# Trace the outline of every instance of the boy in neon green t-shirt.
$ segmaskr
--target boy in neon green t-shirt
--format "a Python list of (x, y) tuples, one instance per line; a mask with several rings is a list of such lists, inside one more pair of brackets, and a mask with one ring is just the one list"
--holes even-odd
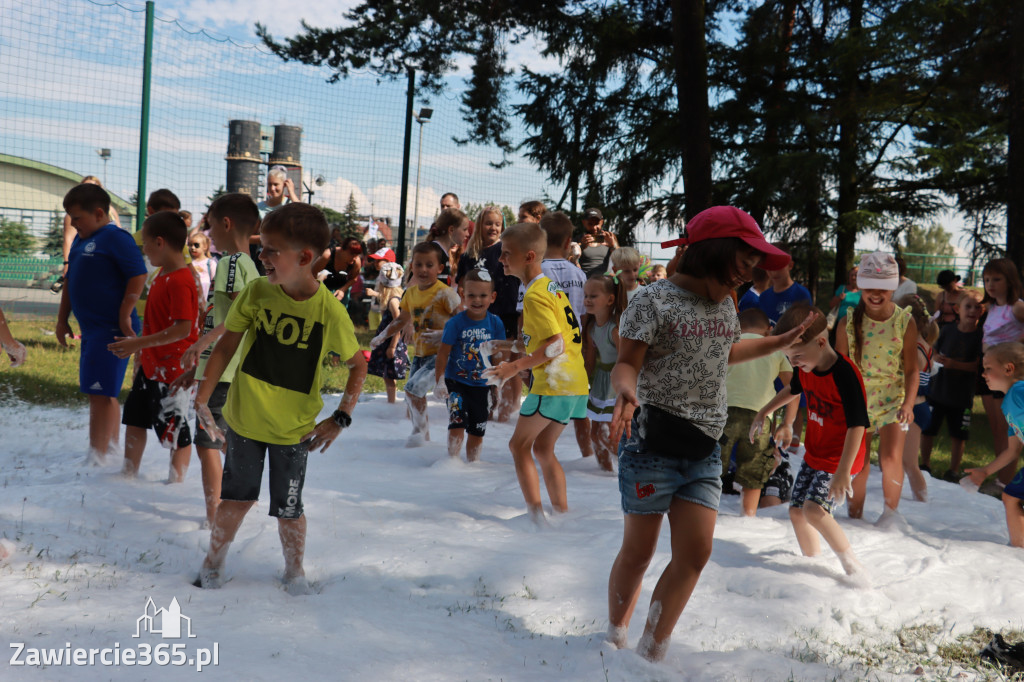
[[(270, 462), (270, 514), (277, 517), (286, 566), (283, 580), (289, 594), (306, 594), (309, 590), (302, 565), (306, 528), (301, 496), (309, 450), (325, 450), (351, 421), (351, 412), (359, 397), (366, 374), (366, 364), (347, 313), (313, 275), (310, 265), (329, 243), (329, 229), (320, 209), (296, 202), (267, 215), (261, 228), (261, 260), (268, 276), (252, 281), (234, 301), (225, 321), (225, 332), (212, 352), (196, 400), (196, 411), (212, 438), (227, 440), (221, 498), (211, 535), (210, 547), (196, 584), (207, 589), (221, 586), (226, 553), (245, 515), (258, 498), (265, 456)], [(323, 363), (329, 352), (348, 359), (349, 375), (339, 409), (330, 418), (315, 423), (323, 404), (321, 394)], [(228, 393), (223, 415), (229, 427), (225, 439), (206, 405), (220, 377), (241, 343), (241, 360)]]
[(523, 337), (526, 355), (514, 361), (501, 363), (487, 373), (501, 383), (520, 371), (533, 370), (533, 382), (529, 395), (524, 402), (509, 446), (514, 458), (518, 478), (532, 520), (540, 525), (544, 520), (537, 471), (533, 456), (540, 465), (553, 510), (564, 513), (568, 508), (564, 473), (554, 453), (554, 444), (569, 420), (585, 417), (589, 388), (582, 355), (582, 340), (579, 325), (566, 295), (558, 285), (543, 275), (540, 265), (547, 248), (547, 234), (542, 228), (545, 222), (570, 220), (562, 212), (544, 215), (540, 224), (520, 223), (503, 232), (500, 262), (504, 265), (506, 274), (520, 278), (526, 289), (523, 310)]

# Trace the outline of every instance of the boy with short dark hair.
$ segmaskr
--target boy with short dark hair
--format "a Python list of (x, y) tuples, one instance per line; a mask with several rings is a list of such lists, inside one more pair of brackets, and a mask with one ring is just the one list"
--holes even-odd
[(466, 444), (467, 461), (478, 461), (488, 419), (490, 390), (482, 373), (490, 365), (489, 361), (491, 341), (505, 341), (504, 325), (499, 317), (489, 312), (488, 308), (497, 297), (488, 270), (474, 269), (465, 274), (462, 280), (466, 309), (449, 319), (445, 326), (435, 365), (435, 396), (446, 401), (449, 412), (448, 450), (451, 457), (458, 457), (464, 437), (468, 433)]
[(131, 235), (117, 227), (109, 218), (110, 199), (106, 191), (94, 184), (85, 183), (71, 188), (64, 198), (64, 207), (78, 233), (70, 249), (66, 284), (62, 292), (55, 332), (58, 343), (67, 348), (66, 338), (70, 333), (69, 316), (73, 312), (80, 325), (82, 338), (79, 378), (81, 392), (89, 395), (89, 460), (95, 463), (103, 463), (111, 446), (118, 441), (120, 409), (118, 400), (128, 362), (113, 355), (107, 348), (116, 336), (131, 337), (137, 333), (140, 325), (135, 306), (145, 283), (147, 270), (141, 254), (135, 246)]
[[(251, 234), (258, 234), (260, 218), (256, 204), (248, 194), (230, 193), (217, 197), (211, 204), (206, 215), (211, 238), (223, 257), (213, 282), (213, 304), (206, 316), (203, 336), (187, 350), (182, 360), (183, 367), (193, 367), (174, 383), (186, 388), (192, 385), (196, 376), (202, 378), (214, 345), (225, 332), (224, 323), (232, 303), (249, 283), (260, 276), (249, 254), (249, 242)], [(212, 527), (219, 502), (222, 473), (221, 451), (225, 445), (224, 441), (213, 439), (197, 417), (194, 441), (201, 466), (208, 525)], [(240, 356), (236, 351), (224, 370), (208, 401), (211, 413), (220, 430), (226, 431), (228, 426), (223, 417), (223, 409), (231, 382), (235, 375)]]
[(552, 506), (555, 512), (568, 511), (564, 472), (554, 453), (555, 442), (567, 423), (585, 416), (589, 388), (582, 352), (582, 338), (578, 321), (565, 293), (558, 285), (543, 274), (541, 266), (542, 255), (547, 251), (547, 234), (538, 224), (520, 223), (508, 229), (502, 236), (501, 262), (507, 274), (517, 277), (527, 286), (524, 300), (522, 333), (526, 355), (513, 361), (501, 363), (486, 373), (499, 383), (524, 370), (533, 370), (533, 381), (528, 397), (524, 402), (509, 446), (514, 458), (517, 475), (532, 520), (539, 525), (544, 523), (537, 470), (533, 457), (539, 462)]
[(436, 358), (442, 338), (445, 325), (458, 308), (460, 301), (458, 293), (439, 280), (445, 260), (442, 248), (435, 242), (419, 242), (412, 250), (410, 286), (405, 290), (400, 303), (401, 315), (371, 340), (370, 346), (374, 349), (412, 321), (414, 332), (413, 342), (415, 354), (412, 360), (409, 377), (405, 386), (405, 393), (414, 430), (406, 442), (406, 447), (418, 447), (429, 439), (429, 427), (426, 410), (427, 404), (426, 396), (436, 384), (435, 376)]
[[(806, 394), (808, 406), (806, 453), (792, 490), (790, 516), (801, 550), (806, 557), (820, 554), (819, 532), (836, 553), (846, 573), (859, 582), (867, 582), (864, 568), (857, 559), (844, 532), (832, 515), (833, 504), (841, 504), (852, 492), (852, 478), (865, 464), (865, 432), (869, 423), (864, 385), (857, 367), (846, 357), (836, 352), (828, 343), (827, 324), (824, 316), (818, 315), (786, 353), (794, 369), (792, 380), (758, 412), (750, 429), (750, 439), (755, 438), (763, 426), (764, 420), (775, 409), (796, 401), (799, 395)], [(788, 308), (775, 325), (772, 335), (779, 336), (799, 326), (813, 308), (807, 304), (796, 304)], [(792, 434), (792, 422), (789, 418), (775, 433), (776, 443), (786, 443)]]
[[(727, 418), (722, 444), (723, 480), (736, 483), (741, 489), (741, 511), (744, 516), (756, 516), (762, 491), (777, 461), (767, 432), (762, 432), (752, 442), (749, 438), (750, 427), (759, 416), (757, 411), (775, 395), (774, 382), (777, 377), (786, 385), (792, 379), (792, 367), (780, 350), (750, 361), (729, 366), (726, 380)], [(738, 313), (742, 340), (767, 337), (770, 330), (768, 318), (760, 309), (752, 308)], [(736, 469), (731, 479), (727, 477), (733, 443), (736, 447)], [(796, 405), (786, 407), (795, 412)]]
[[(307, 204), (293, 202), (267, 215), (261, 227), (261, 255), (268, 276), (252, 281), (233, 302), (225, 321), (225, 332), (213, 350), (196, 398), (196, 410), (212, 439), (227, 441), (221, 496), (208, 551), (195, 584), (205, 588), (222, 587), (225, 556), (246, 514), (258, 499), (265, 457), (269, 459), (270, 515), (277, 517), (285, 564), (284, 587), (291, 594), (308, 594), (310, 590), (303, 567), (306, 527), (302, 498), (308, 451), (325, 451), (350, 421), (366, 375), (366, 363), (345, 308), (316, 280), (310, 266), (329, 243), (329, 228), (321, 210)], [(323, 404), (321, 394), (323, 363), (329, 352), (346, 359), (349, 375), (340, 405), (330, 418), (315, 423)], [(207, 404), (225, 369), (241, 343), (239, 369), (229, 389), (223, 415), (229, 427), (225, 437), (215, 422)]]
[(172, 391), (170, 384), (182, 374), (181, 356), (198, 339), (200, 320), (200, 296), (193, 271), (186, 266), (181, 251), (187, 238), (188, 229), (178, 213), (163, 211), (146, 218), (142, 229), (144, 253), (158, 272), (152, 283), (145, 308), (142, 336), (118, 337), (107, 348), (118, 357), (124, 359), (138, 352), (135, 378), (124, 408), (122, 423), (126, 426), (125, 455), (122, 473), (129, 477), (137, 476), (146, 442), (146, 431), (151, 428), (155, 430), (162, 445), (172, 450), (168, 482), (183, 482), (191, 455), (192, 434), (189, 423), (193, 393), (191, 389)]

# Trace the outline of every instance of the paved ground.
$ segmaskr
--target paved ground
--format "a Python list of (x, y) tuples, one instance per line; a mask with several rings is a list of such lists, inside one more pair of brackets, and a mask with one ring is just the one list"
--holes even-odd
[(20, 314), (50, 316), (56, 317), (60, 300), (60, 295), (51, 293), (48, 289), (39, 289), (19, 287), (0, 287), (0, 306), (6, 314)]

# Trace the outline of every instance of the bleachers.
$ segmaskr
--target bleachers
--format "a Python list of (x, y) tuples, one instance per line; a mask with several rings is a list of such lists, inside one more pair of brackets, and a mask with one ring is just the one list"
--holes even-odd
[(47, 258), (21, 257), (12, 257), (0, 256), (0, 286), (13, 286), (47, 288), (59, 278), (62, 267), (62, 260), (59, 256)]

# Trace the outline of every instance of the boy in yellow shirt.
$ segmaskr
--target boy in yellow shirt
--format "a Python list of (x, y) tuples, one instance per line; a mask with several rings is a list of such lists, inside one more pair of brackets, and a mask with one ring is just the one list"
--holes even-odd
[(533, 384), (523, 405), (509, 446), (513, 455), (518, 479), (532, 520), (539, 525), (544, 523), (535, 457), (541, 468), (552, 507), (557, 512), (568, 511), (565, 476), (554, 452), (555, 442), (570, 419), (579, 419), (585, 416), (589, 388), (582, 355), (582, 338), (579, 325), (567, 296), (559, 286), (542, 273), (541, 263), (547, 248), (547, 233), (542, 227), (545, 220), (564, 220), (564, 215), (557, 212), (545, 214), (540, 224), (522, 223), (512, 226), (502, 236), (501, 262), (506, 274), (520, 278), (526, 289), (523, 305), (523, 340), (526, 354), (514, 361), (500, 363), (486, 374), (501, 382), (524, 370), (533, 370)]
[(413, 425), (413, 431), (406, 443), (406, 447), (418, 447), (429, 439), (427, 415), (427, 396), (436, 385), (434, 374), (436, 358), (440, 346), (445, 325), (454, 314), (460, 303), (460, 298), (455, 291), (438, 279), (443, 267), (445, 253), (436, 242), (420, 242), (413, 249), (412, 254), (410, 286), (406, 289), (400, 303), (400, 315), (382, 332), (371, 340), (370, 345), (374, 350), (393, 334), (401, 330), (411, 321), (414, 329), (413, 343), (415, 356), (412, 360), (409, 377), (404, 387)]
[[(196, 399), (196, 413), (212, 440), (227, 442), (220, 503), (215, 514), (209, 549), (195, 585), (205, 588), (221, 587), (226, 554), (245, 516), (258, 499), (265, 459), (269, 460), (270, 515), (276, 516), (285, 560), (284, 587), (291, 594), (307, 594), (310, 590), (303, 568), (306, 527), (302, 498), (308, 451), (325, 451), (350, 421), (366, 375), (366, 364), (346, 310), (314, 276), (310, 265), (327, 247), (330, 233), (322, 211), (307, 204), (293, 202), (268, 215), (260, 229), (262, 249), (260, 258), (268, 275), (251, 281), (232, 303), (224, 323), (225, 331), (209, 358)], [(324, 359), (332, 352), (345, 359), (350, 372), (339, 407), (330, 418), (315, 422), (323, 405), (321, 392)], [(240, 346), (240, 361), (222, 413), (229, 428), (223, 435), (207, 405), (223, 373)]]

